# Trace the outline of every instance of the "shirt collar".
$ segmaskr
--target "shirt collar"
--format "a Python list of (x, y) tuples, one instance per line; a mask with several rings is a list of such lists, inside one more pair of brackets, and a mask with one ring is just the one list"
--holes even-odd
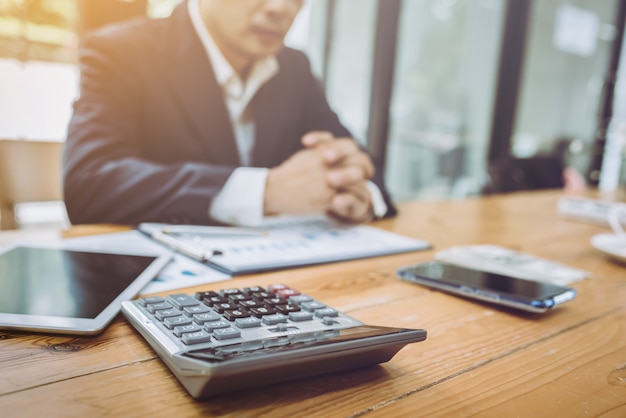
[[(210, 34), (205, 25), (201, 16), (198, 0), (189, 0), (188, 5), (188, 10), (192, 24), (202, 43), (212, 64), (217, 82), (231, 97), (239, 97), (244, 94), (246, 87), (239, 76), (224, 56)], [(254, 65), (247, 80), (247, 86), (254, 86), (256, 90), (278, 72), (278, 62), (275, 56), (271, 56), (257, 61)]]

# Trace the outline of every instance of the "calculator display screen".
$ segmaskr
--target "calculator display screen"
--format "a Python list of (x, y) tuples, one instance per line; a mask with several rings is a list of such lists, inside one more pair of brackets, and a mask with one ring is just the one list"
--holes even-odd
[(43, 248), (20, 246), (0, 254), (0, 313), (78, 318), (94, 318), (116, 298), (155, 260), (155, 256), (144, 256), (76, 251), (56, 248)]

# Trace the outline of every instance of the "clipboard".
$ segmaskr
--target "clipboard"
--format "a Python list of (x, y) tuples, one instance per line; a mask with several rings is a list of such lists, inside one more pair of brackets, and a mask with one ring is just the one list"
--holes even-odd
[(225, 273), (236, 275), (253, 273), (379, 256), (407, 252), (425, 250), (431, 248), (429, 242), (404, 236), (368, 225), (344, 225), (324, 216), (293, 216), (269, 220), (259, 229), (244, 229), (232, 227), (230, 235), (228, 227), (212, 227), (188, 225), (174, 225), (158, 223), (143, 223), (138, 226), (139, 230), (158, 242)]

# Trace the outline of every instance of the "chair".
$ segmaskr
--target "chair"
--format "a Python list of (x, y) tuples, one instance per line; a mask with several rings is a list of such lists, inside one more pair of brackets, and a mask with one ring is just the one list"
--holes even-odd
[(570, 149), (574, 139), (564, 136), (555, 139), (552, 149), (528, 158), (518, 158), (511, 156), (494, 159), (488, 162), (488, 172), (489, 180), (482, 190), (483, 194), (509, 193), (518, 191), (560, 188), (567, 187), (565, 183), (565, 172), (567, 167), (571, 165), (571, 158)]
[(15, 208), (18, 203), (63, 201), (62, 190), (61, 160), (63, 144), (58, 142), (35, 141), (25, 140), (0, 140), (0, 229), (16, 229), (18, 225), (15, 214)]
[(488, 168), (489, 182), (483, 187), (483, 194), (493, 194), (506, 193), (525, 190), (533, 190), (557, 188), (564, 188), (563, 171), (565, 167), (561, 159), (553, 156), (536, 156), (529, 158), (506, 158), (490, 162)]

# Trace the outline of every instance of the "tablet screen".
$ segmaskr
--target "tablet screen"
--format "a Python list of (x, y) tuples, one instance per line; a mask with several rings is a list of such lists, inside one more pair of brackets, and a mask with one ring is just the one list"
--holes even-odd
[(0, 255), (0, 313), (75, 318), (95, 318), (139, 276), (158, 257), (134, 255), (86, 252), (65, 249), (28, 247), (24, 246), (14, 248)]

